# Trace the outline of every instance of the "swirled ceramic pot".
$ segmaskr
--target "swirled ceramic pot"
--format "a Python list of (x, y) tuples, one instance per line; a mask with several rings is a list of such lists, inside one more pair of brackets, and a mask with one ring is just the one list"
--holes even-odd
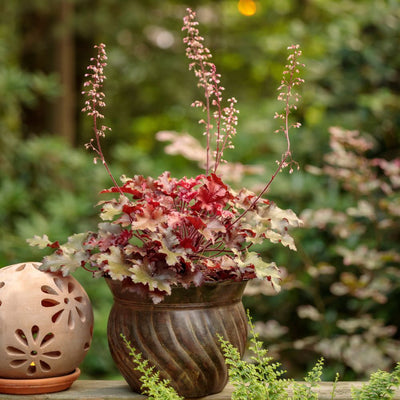
[(115, 363), (133, 391), (140, 393), (141, 389), (140, 374), (135, 370), (127, 348), (121, 337), (122, 333), (135, 349), (159, 371), (161, 378), (168, 379), (180, 395), (186, 398), (204, 396), (222, 391), (228, 380), (227, 368), (218, 338), (218, 334), (238, 348), (243, 356), (247, 339), (247, 318), (241, 301), (246, 282), (207, 283), (199, 287), (184, 288), (178, 287), (173, 288), (171, 295), (165, 297), (164, 301), (154, 305), (151, 299), (147, 299), (131, 291), (121, 282), (105, 278), (114, 296), (114, 303), (108, 320), (108, 338), (110, 350)]
[(44, 272), (38, 269), (40, 263), (27, 262), (0, 268), (0, 378), (17, 379), (21, 380), (25, 379), (46, 378), (70, 374), (74, 372), (87, 354), (91, 343), (93, 328), (93, 314), (90, 301), (86, 293), (77, 280), (70, 276), (64, 277), (58, 273)]

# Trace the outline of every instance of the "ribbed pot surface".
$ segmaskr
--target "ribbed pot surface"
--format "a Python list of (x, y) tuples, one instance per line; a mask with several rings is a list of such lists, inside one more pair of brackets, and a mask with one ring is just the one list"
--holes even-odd
[(243, 356), (247, 338), (247, 320), (241, 299), (246, 282), (207, 283), (200, 287), (192, 287), (188, 289), (177, 287), (172, 289), (172, 294), (159, 304), (154, 304), (150, 299), (144, 298), (122, 287), (122, 282), (106, 279), (114, 297), (114, 303), (108, 320), (108, 338), (110, 350), (115, 363), (133, 391), (141, 393), (140, 373), (134, 370), (134, 365), (127, 349), (121, 337), (121, 333), (130, 341), (132, 346), (154, 365), (160, 372), (161, 378), (167, 378), (182, 397), (199, 397), (223, 391), (228, 379), (227, 369), (217, 335), (221, 335), (239, 350)]

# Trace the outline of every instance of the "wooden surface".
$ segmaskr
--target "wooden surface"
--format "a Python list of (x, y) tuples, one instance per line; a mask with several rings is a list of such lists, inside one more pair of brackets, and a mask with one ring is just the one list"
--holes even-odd
[[(147, 397), (131, 392), (127, 384), (123, 381), (86, 380), (77, 380), (69, 390), (51, 394), (29, 395), (18, 395), (0, 394), (0, 400), (92, 400), (143, 400)], [(337, 385), (335, 400), (351, 400), (351, 387), (359, 387), (363, 384), (360, 382), (339, 382)], [(231, 400), (232, 386), (228, 384), (224, 391), (218, 394), (200, 398), (204, 400)], [(319, 396), (319, 400), (331, 400), (332, 383), (324, 382), (320, 384)], [(400, 400), (400, 390), (397, 390), (394, 399)]]

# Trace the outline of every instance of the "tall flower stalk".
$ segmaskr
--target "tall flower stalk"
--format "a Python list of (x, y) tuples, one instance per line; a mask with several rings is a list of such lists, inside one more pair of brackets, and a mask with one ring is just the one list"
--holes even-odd
[[(87, 70), (91, 71), (85, 74), (86, 81), (84, 83), (84, 88), (87, 90), (82, 91), (82, 95), (86, 96), (85, 106), (81, 111), (87, 114), (93, 121), (94, 138), (91, 138), (89, 142), (85, 144), (86, 148), (94, 151), (97, 155), (94, 159), (95, 165), (99, 159), (104, 166), (115, 187), (119, 188), (119, 186), (111, 172), (103, 153), (101, 143), (101, 138), (106, 136), (106, 132), (111, 130), (111, 128), (103, 124), (99, 124), (99, 119), (104, 119), (104, 115), (100, 111), (100, 109), (106, 107), (104, 91), (102, 91), (105, 78), (104, 68), (108, 65), (106, 64), (107, 56), (105, 49), (105, 44), (101, 44), (93, 46), (97, 51), (97, 56), (89, 59), (93, 64), (88, 65)], [(122, 191), (119, 189), (120, 193), (123, 195)]]
[[(210, 50), (203, 45), (204, 40), (197, 27), (199, 23), (196, 20), (196, 13), (188, 7), (184, 22), (183, 31), (187, 31), (187, 36), (182, 40), (186, 45), (186, 55), (190, 61), (189, 70), (193, 70), (198, 80), (198, 86), (204, 89), (205, 102), (197, 100), (191, 105), (204, 109), (206, 116), (206, 120), (200, 119), (199, 123), (204, 124), (206, 128), (204, 134), (207, 138), (206, 151), (206, 174), (210, 172), (211, 166), (210, 156), (213, 130), (211, 121), (213, 116), (216, 125), (214, 133), (215, 137), (215, 144), (213, 172), (216, 173), (219, 165), (224, 162), (223, 155), (226, 148), (235, 148), (231, 140), (236, 134), (236, 128), (238, 121), (237, 115), (239, 111), (235, 107), (237, 100), (232, 97), (228, 101), (229, 106), (222, 108), (223, 99), (222, 94), (224, 89), (220, 84), (220, 74), (217, 73), (215, 64), (209, 61), (212, 57)], [(281, 160), (277, 162), (278, 166), (268, 182), (251, 204), (234, 222), (239, 221), (250, 209), (256, 205), (261, 198), (268, 190), (278, 173), (286, 167), (290, 167), (289, 173), (293, 173), (293, 165), (299, 166), (292, 158), (291, 145), (289, 133), (291, 128), (298, 128), (302, 125), (298, 122), (290, 124), (290, 116), (292, 111), (297, 109), (296, 103), (300, 100), (300, 96), (295, 89), (305, 81), (300, 76), (300, 67), (305, 67), (299, 60), (302, 53), (298, 44), (287, 47), (290, 52), (279, 88), (278, 100), (284, 102), (284, 110), (280, 113), (276, 112), (274, 117), (283, 120), (283, 124), (275, 132), (283, 132), (287, 143), (286, 151), (282, 155)]]
[[(207, 176), (212, 169), (215, 174), (221, 162), (225, 162), (223, 158), (224, 151), (228, 148), (233, 148), (232, 138), (236, 135), (237, 115), (239, 112), (234, 105), (238, 102), (234, 97), (228, 99), (228, 106), (223, 107), (223, 98), (222, 93), (225, 89), (220, 84), (221, 75), (217, 73), (216, 65), (209, 61), (212, 57), (210, 50), (203, 45), (204, 39), (200, 34), (197, 27), (199, 23), (196, 20), (196, 13), (188, 8), (187, 13), (183, 20), (184, 24), (181, 30), (186, 31), (187, 35), (183, 40), (186, 45), (186, 56), (190, 61), (189, 70), (193, 70), (195, 75), (198, 79), (198, 87), (203, 88), (204, 92), (205, 101), (196, 100), (191, 106), (202, 108), (206, 114), (206, 119), (201, 119), (199, 123), (205, 125), (204, 135), (206, 136), (206, 163), (205, 170)], [(214, 119), (215, 126), (211, 123)], [(214, 150), (211, 149), (214, 143)]]
[(269, 188), (276, 177), (285, 167), (290, 167), (289, 173), (293, 173), (293, 165), (299, 168), (298, 163), (292, 159), (291, 144), (289, 132), (291, 128), (300, 128), (301, 124), (300, 122), (290, 123), (290, 116), (293, 110), (297, 109), (297, 104), (301, 97), (295, 90), (297, 86), (301, 85), (305, 81), (299, 76), (300, 72), (300, 67), (306, 66), (298, 60), (302, 53), (299, 45), (293, 45), (288, 47), (288, 51), (292, 51), (287, 58), (288, 62), (285, 66), (281, 83), (277, 90), (279, 91), (278, 100), (284, 103), (284, 109), (280, 114), (276, 112), (273, 118), (283, 120), (283, 124), (274, 132), (276, 133), (283, 132), (285, 137), (287, 146), (286, 150), (282, 155), (281, 160), (277, 162), (278, 166), (268, 182), (253, 201), (249, 208), (237, 218), (234, 223), (235, 223), (246, 214), (248, 210), (252, 208), (269, 189)]

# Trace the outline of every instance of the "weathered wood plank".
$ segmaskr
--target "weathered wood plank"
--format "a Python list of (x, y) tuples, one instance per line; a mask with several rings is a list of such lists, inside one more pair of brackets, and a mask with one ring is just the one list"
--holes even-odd
[[(61, 392), (49, 394), (31, 395), (21, 395), (17, 396), (6, 394), (0, 394), (0, 400), (93, 400), (145, 400), (147, 397), (131, 392), (127, 384), (123, 381), (86, 380), (77, 380), (69, 390)], [(339, 382), (337, 385), (335, 400), (351, 400), (351, 387), (360, 387), (363, 382)], [(230, 400), (233, 388), (229, 383), (223, 392), (209, 396), (200, 398), (202, 400)], [(324, 382), (320, 384), (319, 395), (319, 400), (331, 400), (332, 382)], [(397, 390), (395, 395), (394, 400), (400, 400), (400, 390)]]

